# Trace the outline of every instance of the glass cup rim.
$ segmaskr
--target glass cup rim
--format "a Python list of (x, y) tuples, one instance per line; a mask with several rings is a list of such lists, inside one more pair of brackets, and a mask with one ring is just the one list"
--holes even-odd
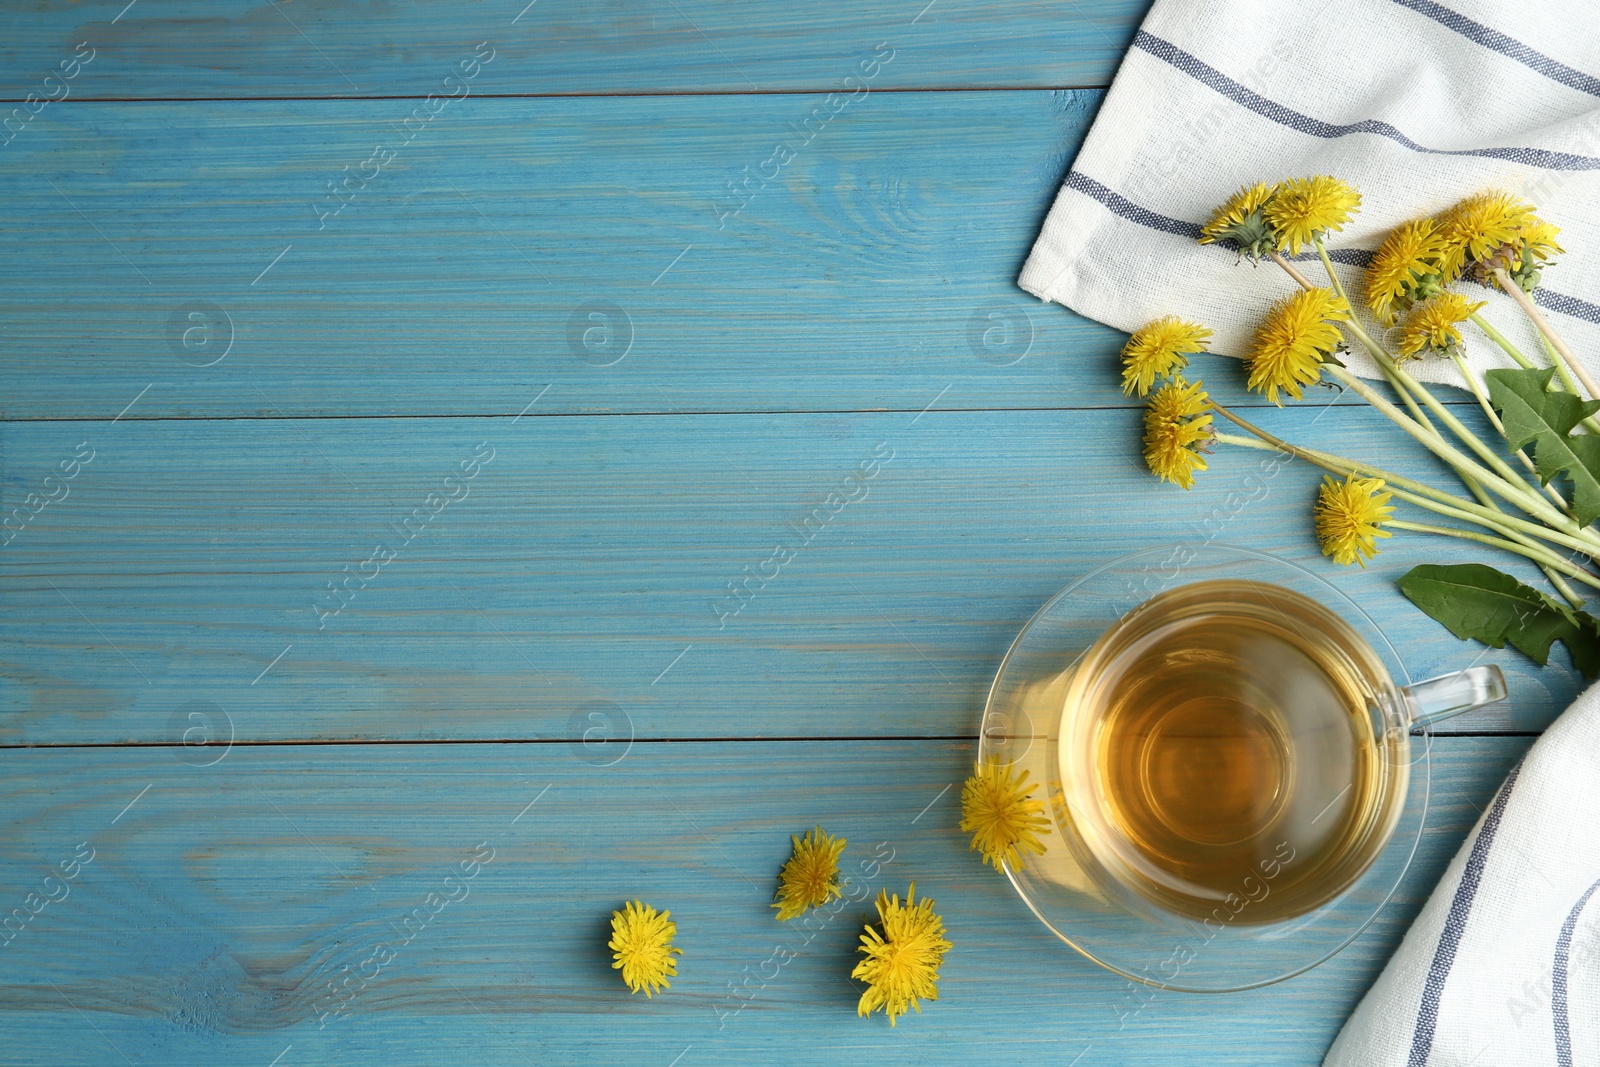
[[(1209, 565), (1238, 565), (1256, 561), (1293, 572), (1295, 577), (1311, 584), (1319, 593), (1308, 598), (1335, 614), (1368, 645), (1385, 667), (1391, 688), (1403, 689), (1413, 684), (1408, 668), (1383, 628), (1354, 598), (1304, 565), (1271, 552), (1214, 541), (1203, 545), (1167, 544), (1123, 554), (1083, 572), (1047, 599), (1022, 625), (999, 663), (985, 700), (977, 750), (980, 761), (1000, 747), (1005, 734), (991, 732), (991, 718), (1006, 711), (996, 703), (1031, 633), (1068, 597), (1106, 574), (1144, 562), (1164, 566), (1175, 562), (1181, 570), (1203, 556)], [(1431, 793), (1431, 735), (1426, 731), (1410, 735), (1411, 795), (1405, 800), (1407, 832), (1404, 842), (1391, 834), (1380, 853), (1392, 855), (1386, 865), (1395, 867), (1391, 882), (1372, 888), (1377, 898), (1362, 915), (1342, 917), (1336, 944), (1273, 975), (1213, 985), (1155, 978), (1120, 965), (1055, 919), (1009, 861), (1002, 865), (1009, 883), (1031, 912), (1058, 939), (1089, 960), (1133, 982), (1158, 988), (1197, 993), (1234, 992), (1264, 987), (1304, 973), (1342, 951), (1374, 923), (1395, 894), (1418, 849)], [(1297, 918), (1252, 928), (1258, 931), (1292, 933), (1296, 928), (1332, 912), (1352, 890), (1346, 892)], [(1078, 649), (1074, 664), (1086, 653), (1092, 641)], [(1140, 603), (1164, 590), (1158, 588), (1147, 591)], [(1144, 917), (1122, 912), (1134, 920), (1148, 922)]]
[[(1359, 630), (1318, 599), (1274, 582), (1245, 578), (1209, 578), (1170, 587), (1147, 598), (1112, 622), (1079, 657), (1064, 696), (1068, 707), (1076, 704), (1084, 715), (1084, 701), (1107, 685), (1101, 673), (1110, 668), (1130, 641), (1136, 644), (1149, 637), (1149, 627), (1173, 623), (1172, 610), (1208, 593), (1252, 596), (1248, 607), (1298, 611), (1330, 636), (1322, 652), (1344, 664), (1359, 681), (1365, 699), (1369, 701), (1370, 731), (1358, 741), (1390, 787), (1379, 786), (1384, 801), (1371, 813), (1340, 875), (1311, 907), (1272, 919), (1240, 919), (1241, 924), (1262, 925), (1290, 922), (1323, 906), (1359, 880), (1390, 841), (1409, 788), (1409, 722), (1403, 697), (1381, 656)], [(1153, 908), (1158, 914), (1173, 915), (1172, 909), (1137, 889), (1144, 866), (1115, 843), (1123, 839), (1091, 796), (1062, 786), (1069, 779), (1093, 778), (1091, 753), (1082, 750), (1085, 737), (1066, 738), (1063, 731), (1053, 731), (1046, 743), (1046, 770), (1061, 773), (1049, 782), (1050, 807), (1061, 806), (1060, 818), (1078, 829), (1075, 836), (1093, 858), (1093, 870), (1116, 882), (1116, 890), (1130, 909)]]

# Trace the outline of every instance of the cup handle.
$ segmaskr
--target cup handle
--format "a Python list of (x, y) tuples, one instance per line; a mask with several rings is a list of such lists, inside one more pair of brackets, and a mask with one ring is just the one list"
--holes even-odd
[(1482, 665), (1440, 676), (1402, 688), (1410, 711), (1412, 727), (1422, 729), (1461, 713), (1505, 698), (1508, 692), (1504, 677), (1497, 665)]

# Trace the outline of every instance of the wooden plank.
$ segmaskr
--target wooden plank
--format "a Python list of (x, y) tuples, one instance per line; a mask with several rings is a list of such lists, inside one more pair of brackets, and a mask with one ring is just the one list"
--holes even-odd
[[(1265, 454), (1224, 449), (1190, 494), (1156, 483), (1138, 459), (1139, 415), (1135, 410), (954, 412), (935, 407), (923, 413), (439, 419), (50, 422), (0, 424), (5, 513), (18, 528), (0, 555), (7, 610), (0, 618), (0, 726), (5, 744), (182, 741), (192, 703), (240, 739), (480, 739), (582, 737), (598, 707), (619, 737), (970, 736), (997, 663), (1022, 623), (1066, 581), (1129, 550), (1211, 538), (1281, 552), (1330, 578), (1387, 625), (1416, 679), (1484, 660), (1512, 674), (1513, 704), (1456, 720), (1456, 729), (1541, 729), (1578, 690), (1563, 655), (1542, 671), (1512, 650), (1490, 651), (1457, 640), (1401, 599), (1392, 582), (1414, 563), (1486, 558), (1486, 551), (1403, 533), (1366, 569), (1338, 569), (1318, 555), (1309, 516), (1317, 472), (1293, 463), (1272, 473)], [(1264, 411), (1266, 425), (1310, 445), (1378, 457), (1413, 475), (1434, 476), (1378, 414), (1362, 409)], [(91, 451), (70, 482), (46, 478)], [(1538, 580), (1508, 556), (1493, 562)]]
[[(843, 111), (734, 217), (726, 182), (760, 166), (817, 104), (809, 96), (578, 100), (470, 100), (442, 112), (400, 151), (395, 128), (414, 101), (87, 104), (60, 111), (0, 173), (0, 188), (15, 224), (0, 233), (0, 315), (8, 325), (0, 356), (0, 415), (11, 419), (390, 415), (514, 414), (549, 385), (538, 411), (570, 413), (894, 409), (918, 411), (931, 400), (961, 408), (1125, 405), (1114, 366), (1122, 335), (1020, 292), (1013, 280), (1097, 102), (1097, 92), (878, 94)], [(335, 217), (327, 184), (370, 160), (377, 142), (398, 153)], [(1222, 398), (1239, 402), (1241, 373), (1233, 366), (1215, 383)], [(1263, 287), (1289, 284), (1262, 270)]]
[[(1457, 738), (1435, 744), (1435, 805), (1413, 868), (1378, 924), (1343, 954), (1312, 972), (1264, 992), (1213, 998), (1136, 990), (1057, 943), (1028, 913), (1005, 880), (968, 852), (955, 792), (973, 754), (967, 742), (642, 743), (612, 767), (589, 766), (565, 745), (239, 747), (214, 767), (191, 767), (155, 749), (6, 752), (0, 760), (6, 822), (0, 878), (16, 908), (62, 862), (93, 854), (62, 901), (48, 905), (0, 951), (0, 1020), (31, 1039), (0, 1047), (0, 1064), (34, 1063), (41, 1047), (60, 1065), (132, 1063), (345, 1063), (434, 1064), (462, 1057), (478, 1063), (699, 1062), (831, 1062), (852, 1051), (882, 1063), (982, 1062), (997, 1042), (1022, 1059), (1089, 1064), (1141, 1062), (1156, 1047), (1165, 1063), (1313, 1064), (1372, 979), (1528, 738)], [(862, 895), (911, 882), (936, 901), (953, 941), (937, 1002), (898, 1024), (857, 1019), (849, 969), (864, 907), (848, 903), (810, 938), (775, 921), (768, 902), (790, 838), (819, 822), (850, 841), (844, 861)], [(603, 948), (610, 909), (635, 896), (671, 911), (684, 955), (671, 989), (651, 1000), (625, 993)], [(471, 880), (459, 880), (461, 862), (490, 852)], [(795, 959), (767, 966), (776, 945), (793, 943)], [(362, 969), (384, 943), (394, 957)], [(417, 907), (437, 914), (403, 925)], [(338, 998), (328, 989), (358, 974)], [(1204, 1048), (1182, 1039), (1203, 1030)]]
[[(783, 3), (771, 0), (732, 6), (704, 0), (656, 0), (624, 7), (603, 3), (458, 2), (426, 0), (399, 5), (353, 0), (260, 3), (249, 0), (91, 0), (70, 5), (10, 5), (0, 17), (0, 95), (12, 101), (61, 95), (61, 86), (43, 82), (50, 72), (73, 72), (66, 99), (413, 96), (454, 91), (443, 82), (460, 59), (487, 44), (494, 56), (475, 92), (508, 94), (580, 94), (660, 92), (849, 91), (846, 81), (881, 42), (893, 49), (893, 59), (873, 72), (869, 84), (884, 88), (1040, 87), (1106, 85), (1149, 0), (1080, 0), (1066, 7), (1037, 0), (1000, 4), (947, 0), (837, 5)], [(91, 57), (76, 67), (58, 65), (74, 54)]]
[[(516, 413), (539, 388), (555, 383), (543, 410), (582, 412), (919, 407), (946, 385), (964, 406), (1111, 401), (1118, 395), (1098, 358), (1085, 395), (1061, 381), (1060, 352), (1110, 353), (1116, 335), (1017, 291), (1013, 276), (1097, 98), (1090, 93), (879, 95), (842, 114), (742, 213), (719, 229), (728, 180), (768, 159), (773, 144), (812, 111), (812, 98), (473, 100), (443, 112), (335, 217), (325, 185), (366, 160), (415, 102), (85, 105), (64, 113), (0, 179), (18, 226), (0, 236), (0, 308), (10, 328), (0, 364), (7, 418), (111, 417), (151, 384), (129, 417)], [(968, 346), (969, 319), (991, 304), (1034, 338), (1027, 358), (1007, 368), (979, 359)], [(37, 373), (47, 352), (56, 373)], [(52, 248), (44, 262), (25, 249)]]

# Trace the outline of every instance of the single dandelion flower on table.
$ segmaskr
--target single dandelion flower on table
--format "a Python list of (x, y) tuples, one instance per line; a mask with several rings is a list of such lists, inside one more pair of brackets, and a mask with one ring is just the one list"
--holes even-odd
[(1247, 361), (1249, 373), (1247, 388), (1260, 391), (1273, 403), (1282, 406), (1278, 396), (1280, 389), (1297, 400), (1302, 398), (1301, 386), (1320, 381), (1322, 364), (1341, 343), (1341, 333), (1334, 323), (1350, 320), (1350, 311), (1347, 303), (1327, 288), (1315, 288), (1297, 292), (1275, 303), (1256, 332)]
[(1440, 260), (1441, 274), (1446, 282), (1454, 281), (1480, 262), (1493, 259), (1506, 248), (1520, 254), (1520, 238), (1525, 225), (1536, 221), (1532, 206), (1509, 194), (1497, 190), (1475, 194), (1449, 208), (1439, 218), (1439, 231), (1445, 242), (1445, 249)]
[(778, 909), (778, 920), (787, 921), (842, 895), (838, 880), (838, 860), (846, 845), (845, 838), (832, 838), (818, 826), (805, 837), (792, 835), (793, 851), (790, 859), (784, 863), (779, 876), (779, 886), (772, 907)]
[(1166, 378), (1187, 366), (1188, 355), (1204, 350), (1212, 332), (1203, 325), (1179, 319), (1173, 316), (1165, 316), (1143, 326), (1132, 334), (1122, 350), (1124, 394), (1147, 395), (1156, 378)]
[(877, 927), (867, 923), (858, 950), (864, 957), (850, 974), (869, 986), (858, 1002), (858, 1016), (866, 1016), (877, 1009), (886, 1012), (892, 1027), (898, 1016), (913, 1008), (920, 1014), (919, 999), (936, 1001), (938, 973), (944, 956), (952, 946), (944, 936), (943, 920), (933, 912), (934, 901), (929, 898), (914, 902), (915, 883), (911, 884), (905, 903), (881, 891), (876, 902), (879, 919)]
[(1202, 244), (1221, 242), (1231, 245), (1243, 255), (1255, 260), (1269, 253), (1276, 244), (1276, 236), (1264, 217), (1263, 211), (1276, 189), (1263, 183), (1243, 186), (1216, 209), (1209, 221), (1202, 227), (1198, 242)]
[(1340, 230), (1360, 207), (1361, 197), (1354, 188), (1331, 176), (1319, 175), (1306, 178), (1290, 179), (1280, 183), (1264, 210), (1264, 219), (1276, 235), (1279, 249), (1294, 254), (1327, 232)]
[(1206, 470), (1207, 465), (1200, 451), (1213, 437), (1211, 403), (1201, 381), (1190, 384), (1179, 374), (1149, 397), (1144, 418), (1144, 458), (1151, 471), (1164, 481), (1172, 482), (1187, 490), (1193, 486), (1194, 472)]
[(1378, 554), (1374, 539), (1391, 537), (1391, 533), (1381, 528), (1395, 509), (1386, 505), (1392, 494), (1382, 491), (1385, 483), (1379, 478), (1362, 478), (1351, 475), (1343, 483), (1326, 476), (1319, 490), (1314, 510), (1315, 529), (1324, 555), (1332, 557), (1337, 564), (1347, 566), (1355, 562), (1365, 568), (1365, 560)]
[(1394, 323), (1398, 311), (1418, 299), (1433, 295), (1437, 291), (1440, 271), (1439, 262), (1445, 248), (1445, 242), (1433, 220), (1424, 218), (1407, 222), (1396, 228), (1374, 254), (1366, 273), (1367, 302), (1375, 317), (1386, 326)]
[(1399, 345), (1400, 355), (1413, 357), (1428, 354), (1451, 356), (1463, 341), (1459, 326), (1485, 305), (1484, 301), (1470, 302), (1459, 293), (1447, 291), (1413, 307), (1401, 327)]
[(1016, 865), (1020, 862), (1019, 848), (1040, 855), (1046, 850), (1040, 835), (1050, 824), (1043, 814), (1044, 802), (1030, 799), (1031, 788), (1027, 771), (1014, 772), (1010, 764), (992, 755), (987, 761), (979, 762), (963, 786), (961, 830), (971, 834), (970, 849), (979, 852), (985, 861), (1000, 871), (1004, 860)]
[(612, 937), (608, 944), (614, 955), (613, 968), (622, 971), (621, 976), (633, 994), (643, 990), (649, 999), (657, 991), (670, 987), (669, 976), (675, 976), (677, 963), (673, 956), (682, 952), (671, 944), (677, 930), (668, 911), (657, 912), (654, 908), (636, 900), (625, 903), (624, 909), (612, 912)]

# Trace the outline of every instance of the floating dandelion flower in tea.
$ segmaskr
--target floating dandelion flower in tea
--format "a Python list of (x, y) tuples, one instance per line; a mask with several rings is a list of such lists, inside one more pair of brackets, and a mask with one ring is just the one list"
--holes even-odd
[(621, 977), (633, 994), (643, 990), (649, 999), (656, 992), (670, 987), (669, 977), (676, 975), (677, 962), (673, 957), (682, 952), (671, 944), (677, 930), (668, 911), (657, 912), (654, 908), (636, 900), (626, 903), (623, 909), (612, 912), (612, 937), (608, 944), (614, 955), (613, 968), (621, 971)]
[(987, 760), (976, 764), (974, 772), (963, 785), (961, 830), (971, 834), (971, 850), (978, 851), (986, 862), (1000, 870), (1003, 862), (1020, 863), (1019, 849), (1038, 854), (1046, 852), (1040, 833), (1050, 826), (1043, 814), (1044, 802), (1030, 799), (1032, 789), (1027, 770), (1013, 771), (1011, 764), (992, 756)]
[(792, 836), (793, 850), (791, 857), (782, 867), (774, 905), (780, 921), (787, 921), (842, 895), (839, 883), (839, 858), (846, 845), (846, 839), (830, 837), (818, 826), (806, 836)]
[(1439, 291), (1440, 273), (1439, 261), (1445, 249), (1445, 242), (1433, 220), (1424, 218), (1407, 222), (1396, 228), (1374, 254), (1366, 273), (1367, 302), (1375, 317), (1386, 326), (1394, 323), (1398, 312), (1417, 300), (1434, 295)]
[(1262, 392), (1271, 401), (1280, 406), (1279, 391), (1285, 392), (1298, 401), (1302, 396), (1301, 386), (1320, 381), (1322, 363), (1339, 347), (1342, 337), (1335, 322), (1349, 321), (1349, 304), (1328, 289), (1314, 288), (1295, 293), (1276, 302), (1256, 333), (1248, 358), (1248, 388)]
[(877, 1010), (884, 1011), (893, 1027), (898, 1016), (913, 1008), (920, 1014), (919, 1000), (936, 1000), (939, 971), (943, 958), (952, 946), (946, 938), (942, 919), (933, 911), (934, 901), (929, 898), (914, 902), (915, 883), (911, 884), (905, 903), (881, 891), (876, 902), (879, 919), (877, 926), (867, 924), (857, 951), (865, 957), (856, 965), (851, 975), (869, 986), (858, 1002), (858, 1016), (866, 1016)]
[(1402, 356), (1453, 355), (1463, 341), (1459, 326), (1485, 305), (1484, 301), (1470, 302), (1461, 294), (1448, 290), (1416, 306), (1410, 311), (1401, 327), (1398, 347)]
[(1242, 255), (1254, 260), (1271, 253), (1278, 240), (1264, 216), (1264, 208), (1273, 196), (1274, 189), (1262, 183), (1242, 187), (1217, 208), (1208, 222), (1202, 227), (1198, 242), (1202, 244), (1221, 242), (1237, 249)]
[(1166, 378), (1186, 367), (1189, 355), (1204, 350), (1212, 332), (1203, 325), (1183, 320), (1173, 316), (1165, 316), (1143, 326), (1132, 334), (1122, 350), (1124, 394), (1146, 395), (1157, 378)]
[(1365, 568), (1365, 560), (1378, 554), (1374, 539), (1391, 537), (1391, 533), (1381, 528), (1395, 509), (1386, 505), (1392, 494), (1383, 491), (1384, 483), (1380, 478), (1361, 478), (1351, 474), (1343, 483), (1325, 476), (1314, 509), (1315, 528), (1324, 555), (1329, 556), (1338, 564), (1346, 566), (1356, 562)]
[(1360, 207), (1361, 197), (1354, 188), (1331, 176), (1319, 175), (1313, 177), (1290, 179), (1279, 184), (1263, 210), (1264, 219), (1276, 234), (1279, 250), (1298, 255), (1303, 245), (1310, 244), (1327, 232), (1340, 230)]
[(1203, 382), (1188, 383), (1181, 374), (1150, 396), (1144, 418), (1144, 457), (1149, 468), (1159, 478), (1189, 490), (1193, 484), (1195, 471), (1207, 470), (1207, 463), (1199, 451), (1210, 443), (1213, 434), (1210, 398), (1203, 388)]

